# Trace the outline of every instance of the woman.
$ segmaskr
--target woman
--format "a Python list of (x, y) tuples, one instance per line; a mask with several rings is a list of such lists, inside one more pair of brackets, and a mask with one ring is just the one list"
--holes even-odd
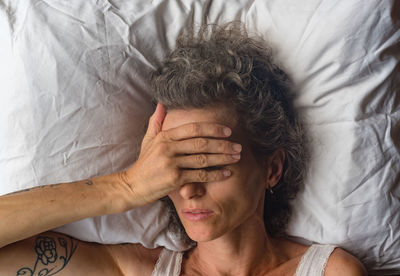
[[(295, 196), (303, 177), (305, 157), (303, 133), (291, 103), (286, 75), (273, 63), (269, 49), (257, 40), (249, 38), (242, 27), (230, 24), (223, 28), (213, 27), (210, 33), (204, 26), (196, 37), (181, 37), (176, 48), (153, 75), (155, 98), (159, 103), (150, 121), (137, 162), (127, 171), (79, 182), (48, 186), (2, 197), (0, 201), (0, 275), (250, 275), (366, 275), (365, 269), (357, 259), (345, 251), (330, 245), (309, 247), (290, 241), (283, 236), (290, 213), (289, 200)], [(124, 245), (103, 245), (81, 242), (60, 234), (50, 232), (40, 233), (61, 225), (83, 218), (121, 212), (153, 202), (161, 198), (171, 205), (172, 226), (185, 240), (197, 242), (188, 252), (173, 252), (163, 248), (147, 249), (138, 244)]]

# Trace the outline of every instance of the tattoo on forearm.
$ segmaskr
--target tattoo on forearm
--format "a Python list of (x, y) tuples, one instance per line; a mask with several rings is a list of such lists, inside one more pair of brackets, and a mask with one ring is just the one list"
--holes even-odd
[(32, 268), (30, 267), (24, 267), (18, 270), (16, 276), (34, 276), (32, 275), (49, 276), (54, 275), (64, 269), (70, 260), (76, 249), (78, 245), (78, 241), (66, 236), (52, 237), (54, 236), (39, 236), (35, 241), (34, 249), (36, 253), (37, 257), (36, 261)]
[(91, 181), (90, 179), (85, 182), (85, 183), (90, 186), (93, 185), (92, 179)]

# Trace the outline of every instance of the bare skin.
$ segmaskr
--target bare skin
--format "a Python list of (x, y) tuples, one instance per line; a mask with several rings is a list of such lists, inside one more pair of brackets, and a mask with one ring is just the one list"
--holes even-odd
[[(155, 201), (188, 182), (204, 182), (220, 180), (230, 177), (230, 170), (220, 169), (211, 171), (203, 169), (210, 166), (224, 165), (239, 161), (231, 156), (241, 152), (234, 149), (234, 143), (222, 139), (231, 136), (231, 130), (225, 126), (213, 123), (189, 123), (173, 129), (161, 131), (161, 126), (165, 116), (165, 110), (162, 105), (158, 105), (156, 112), (150, 119), (150, 125), (143, 141), (140, 155), (136, 163), (126, 171), (82, 181), (38, 187), (0, 197), (0, 248), (6, 245), (71, 222), (85, 218), (108, 214), (120, 213)], [(204, 152), (209, 152), (209, 159), (199, 164), (199, 157)], [(184, 155), (190, 153), (189, 157)]]
[[(256, 163), (241, 134), (236, 131), (235, 120), (216, 110), (178, 110), (169, 112), (166, 118), (162, 106), (158, 108), (150, 121), (149, 129), (143, 142), (139, 159), (128, 171), (87, 181), (38, 189), (0, 198), (0, 230), (0, 240), (3, 246), (0, 250), (0, 275), (31, 275), (22, 273), (46, 269), (55, 275), (151, 275), (162, 248), (147, 249), (138, 244), (122, 245), (101, 245), (77, 241), (64, 235), (48, 232), (35, 235), (52, 228), (84, 217), (119, 212), (146, 204), (168, 194), (173, 201), (184, 226), (190, 237), (198, 242), (198, 246), (186, 252), (182, 267), (182, 275), (293, 275), (302, 256), (308, 247), (283, 239), (273, 239), (267, 235), (262, 219), (263, 196), (265, 189), (276, 184), (281, 176), (284, 153), (279, 150), (262, 164)], [(358, 260), (341, 249), (336, 249), (329, 259), (325, 275), (367, 275)], [(206, 208), (213, 211), (211, 218), (196, 222), (188, 220), (181, 211), (187, 208)], [(43, 209), (50, 206), (59, 213), (46, 217), (48, 211)], [(32, 205), (33, 211), (26, 216), (19, 204), (26, 208)], [(14, 222), (13, 217), (23, 216), (18, 221), (22, 226)], [(202, 170), (212, 166), (218, 166), (217, 170)], [(235, 151), (234, 144), (241, 144), (241, 149)], [(78, 200), (73, 200), (74, 191), (80, 196)], [(224, 125), (229, 127), (228, 133), (224, 134)], [(69, 198), (72, 202), (65, 202), (66, 191)], [(4, 206), (14, 206), (7, 211)], [(223, 171), (228, 171), (231, 175), (224, 175)], [(236, 143), (226, 141), (227, 137)], [(83, 208), (88, 208), (82, 216)]]
[[(243, 146), (240, 161), (236, 163), (223, 166), (233, 172), (231, 177), (220, 181), (204, 183), (187, 183), (169, 194), (188, 235), (197, 242), (197, 246), (186, 254), (182, 267), (182, 275), (294, 275), (301, 258), (309, 247), (284, 239), (274, 239), (267, 234), (263, 220), (263, 211), (265, 190), (277, 184), (282, 174), (284, 160), (285, 156), (283, 150), (278, 150), (262, 162), (256, 159), (247, 144), (246, 136), (237, 126), (234, 112), (222, 106), (212, 108), (184, 110), (172, 110), (164, 121), (163, 128), (170, 129), (189, 122), (198, 121), (217, 122), (228, 126), (233, 130), (232, 139)], [(364, 269), (357, 259), (340, 249), (336, 249), (332, 256), (333, 261), (340, 255), (351, 262), (340, 275), (366, 275)], [(185, 216), (184, 211), (189, 208), (212, 210), (213, 216), (200, 221), (193, 221)], [(342, 266), (332, 265), (326, 271), (326, 275), (330, 275), (334, 268)], [(352, 269), (351, 274), (345, 274)]]

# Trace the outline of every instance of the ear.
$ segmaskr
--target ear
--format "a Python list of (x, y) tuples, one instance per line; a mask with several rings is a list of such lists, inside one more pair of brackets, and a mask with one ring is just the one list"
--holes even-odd
[(268, 157), (266, 164), (267, 174), (266, 181), (267, 189), (274, 187), (279, 181), (282, 175), (285, 158), (286, 155), (284, 150), (282, 149), (277, 149), (272, 155)]

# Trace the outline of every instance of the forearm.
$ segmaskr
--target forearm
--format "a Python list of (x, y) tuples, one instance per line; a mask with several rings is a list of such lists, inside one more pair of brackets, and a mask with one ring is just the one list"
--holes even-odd
[(0, 247), (30, 237), (34, 235), (80, 219), (114, 213), (122, 212), (134, 206), (127, 203), (132, 201), (128, 198), (131, 194), (128, 187), (121, 184), (118, 178), (114, 175), (100, 177), (89, 180), (53, 185), (43, 186), (28, 190), (0, 197)]

